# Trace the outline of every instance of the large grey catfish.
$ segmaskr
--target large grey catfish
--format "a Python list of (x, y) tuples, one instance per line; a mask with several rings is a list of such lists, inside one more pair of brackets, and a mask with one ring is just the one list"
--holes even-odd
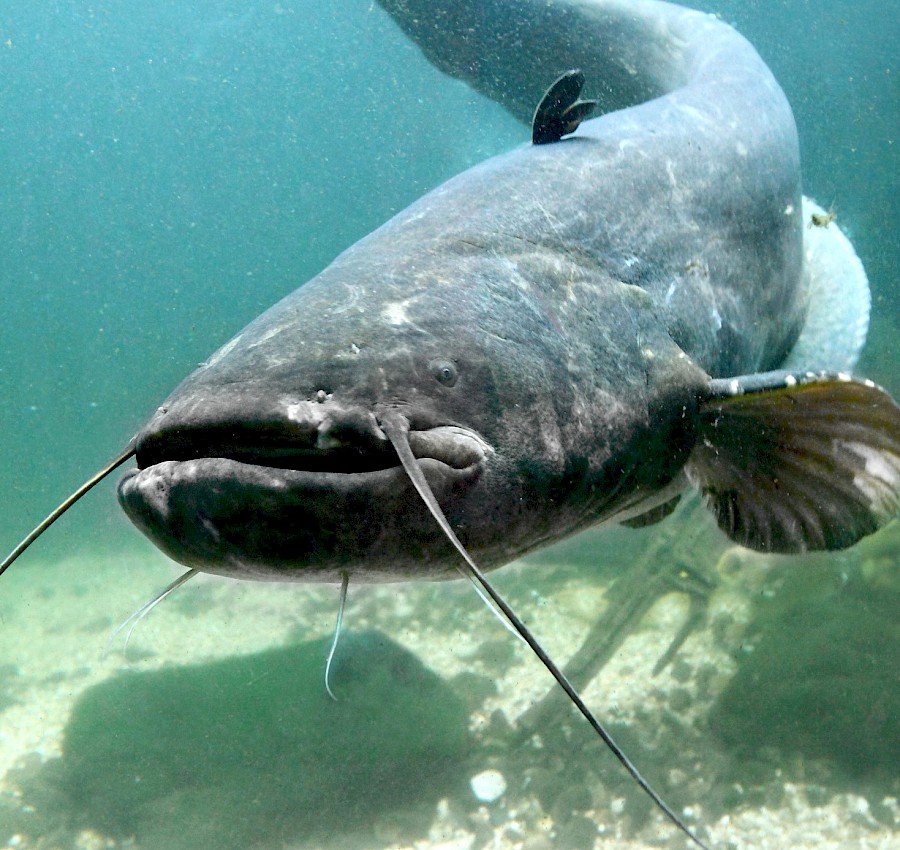
[(805, 374), (743, 377), (783, 367), (805, 323), (809, 298), (796, 133), (789, 105), (751, 45), (715, 18), (656, 2), (474, 3), (398, 2), (385, 5), (435, 62), (483, 89), (521, 116), (531, 116), (544, 90), (569, 67), (579, 67), (603, 105), (625, 107), (583, 124), (570, 139), (513, 149), (446, 182), (341, 255), (323, 272), (255, 320), (179, 386), (135, 439), (137, 466), (119, 485), (120, 499), (130, 518), (172, 558), (199, 570), (248, 578), (307, 581), (373, 581), (456, 576), (459, 556), (422, 509), (383, 427), (399, 420), (424, 476), (458, 537), (477, 562), (488, 569), (592, 524), (642, 514), (672, 500), (689, 479), (704, 492), (727, 534), (748, 545), (775, 551), (844, 547), (873, 530), (897, 507), (897, 407), (881, 392), (860, 383), (810, 379)]
[[(837, 229), (806, 227), (795, 124), (782, 91), (751, 45), (715, 17), (658, 2), (606, 0), (381, 0), (430, 60), (532, 123), (535, 142), (483, 163), (440, 186), (339, 256), (328, 268), (251, 323), (178, 386), (118, 459), (57, 510), (2, 564), (1, 571), (75, 498), (132, 454), (138, 463), (119, 483), (119, 498), (130, 519), (165, 553), (196, 571), (274, 581), (372, 582), (474, 575), (564, 685), (565, 679), (486, 581), (482, 572), (601, 521), (649, 522), (663, 517), (686, 486), (699, 488), (726, 534), (749, 547), (782, 552), (847, 547), (896, 515), (900, 485), (900, 411), (885, 392), (848, 374), (865, 333), (869, 294), (859, 262)], [(570, 687), (570, 696), (645, 788), (642, 780)], [(578, 100), (582, 80), (604, 114), (588, 121), (592, 103)]]

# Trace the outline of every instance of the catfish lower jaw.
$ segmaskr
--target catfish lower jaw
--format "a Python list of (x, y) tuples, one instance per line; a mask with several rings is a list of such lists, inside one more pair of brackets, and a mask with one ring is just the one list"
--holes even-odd
[[(262, 580), (339, 581), (345, 572), (362, 582), (455, 577), (454, 554), (419, 501), (395, 454), (377, 456), (393, 463), (377, 468), (331, 470), (288, 466), (280, 456), (274, 466), (225, 457), (200, 457), (161, 461), (125, 474), (118, 486), (119, 501), (132, 522), (163, 551), (178, 562), (205, 572)], [(476, 486), (493, 451), (478, 435), (455, 425), (409, 432), (409, 443), (439, 501)]]

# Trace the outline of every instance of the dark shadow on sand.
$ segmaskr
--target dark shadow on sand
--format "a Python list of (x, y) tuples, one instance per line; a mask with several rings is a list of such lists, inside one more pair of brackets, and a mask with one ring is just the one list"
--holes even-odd
[(330, 700), (322, 684), (327, 641), (318, 641), (200, 665), (118, 675), (86, 692), (77, 703), (65, 732), (62, 764), (47, 765), (48, 778), (59, 791), (69, 829), (89, 827), (114, 837), (134, 836), (141, 850), (226, 850), (333, 836), (370, 828), (384, 814), (406, 809), (405, 825), (417, 837), (426, 834), (436, 801), (453, 787), (468, 744), (467, 709), (451, 687), (388, 637), (374, 631), (343, 637), (331, 684), (340, 701)]

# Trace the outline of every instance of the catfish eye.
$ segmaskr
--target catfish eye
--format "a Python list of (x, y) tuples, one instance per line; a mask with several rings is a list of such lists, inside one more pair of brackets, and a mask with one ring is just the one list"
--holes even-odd
[(449, 360), (439, 359), (429, 362), (429, 370), (435, 379), (444, 386), (451, 387), (456, 383), (458, 375), (456, 365)]

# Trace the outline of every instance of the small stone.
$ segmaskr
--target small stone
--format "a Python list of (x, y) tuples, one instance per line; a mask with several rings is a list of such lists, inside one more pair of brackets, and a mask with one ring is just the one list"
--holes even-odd
[(574, 816), (559, 826), (557, 831), (556, 844), (562, 850), (582, 850), (593, 847), (598, 833), (598, 828), (592, 820), (583, 816)]
[(476, 798), (482, 802), (489, 803), (496, 801), (504, 794), (507, 788), (506, 780), (500, 771), (493, 769), (488, 769), (477, 774), (470, 779), (470, 786)]
[(574, 813), (582, 813), (592, 807), (593, 799), (590, 789), (584, 784), (575, 783), (569, 786), (560, 793), (554, 802), (551, 811), (555, 819), (559, 821), (566, 819)]
[(689, 709), (693, 701), (692, 695), (688, 689), (681, 687), (677, 687), (672, 690), (669, 697), (669, 707), (674, 711), (679, 712), (683, 712)]
[(691, 678), (693, 671), (692, 665), (683, 660), (679, 659), (671, 666), (671, 675), (674, 680), (680, 683), (685, 683)]
[(552, 842), (548, 836), (539, 833), (531, 836), (526, 839), (522, 846), (522, 850), (553, 850), (553, 846)]
[(828, 788), (824, 786), (816, 784), (810, 784), (806, 786), (806, 797), (810, 806), (818, 808), (823, 807), (830, 801), (831, 794)]

